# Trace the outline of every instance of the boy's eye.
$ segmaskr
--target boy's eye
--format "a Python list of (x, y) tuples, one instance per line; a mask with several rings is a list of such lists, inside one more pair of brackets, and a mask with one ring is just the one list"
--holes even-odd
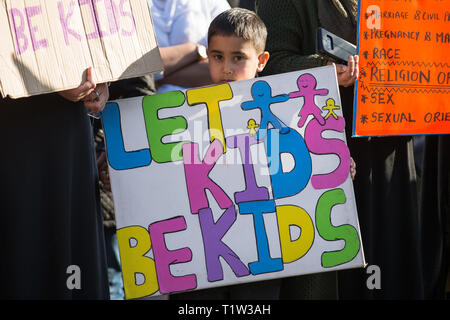
[(234, 60), (236, 61), (240, 61), (244, 60), (244, 57), (242, 56), (234, 56)]
[(216, 60), (222, 60), (223, 58), (223, 56), (219, 54), (215, 54), (217, 55), (213, 55), (213, 58)]

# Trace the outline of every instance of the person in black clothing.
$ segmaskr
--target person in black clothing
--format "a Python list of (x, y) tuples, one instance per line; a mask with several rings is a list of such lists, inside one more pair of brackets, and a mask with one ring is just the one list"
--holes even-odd
[(109, 299), (105, 249), (92, 130), (88, 112), (100, 112), (105, 105), (109, 95), (107, 84), (93, 84), (89, 68), (87, 80), (78, 88), (62, 92), (17, 99), (4, 98), (0, 100), (2, 115), (0, 119), (0, 134), (4, 151), (0, 160), (0, 249), (2, 256), (0, 267), (0, 299)]

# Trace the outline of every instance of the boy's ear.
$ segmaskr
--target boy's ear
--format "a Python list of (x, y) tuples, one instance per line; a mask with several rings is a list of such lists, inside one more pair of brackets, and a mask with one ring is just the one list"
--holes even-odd
[(268, 61), (270, 56), (269, 52), (265, 51), (258, 56), (258, 61), (257, 72), (259, 72), (263, 71), (263, 70), (266, 65)]

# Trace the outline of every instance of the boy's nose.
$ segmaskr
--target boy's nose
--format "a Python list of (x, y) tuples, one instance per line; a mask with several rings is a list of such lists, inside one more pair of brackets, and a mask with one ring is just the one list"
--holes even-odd
[(227, 63), (229, 62), (225, 63), (223, 71), (226, 74), (232, 74), (233, 70), (231, 63)]

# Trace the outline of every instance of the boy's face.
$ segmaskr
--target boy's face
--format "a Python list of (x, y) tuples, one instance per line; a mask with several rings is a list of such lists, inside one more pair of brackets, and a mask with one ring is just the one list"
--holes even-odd
[(208, 46), (209, 69), (211, 77), (214, 83), (224, 83), (234, 81), (245, 80), (254, 78), (257, 72), (261, 72), (265, 66), (269, 57), (268, 52), (262, 52), (258, 53), (256, 49), (251, 42), (235, 36), (229, 36), (215, 35), (210, 38)]

